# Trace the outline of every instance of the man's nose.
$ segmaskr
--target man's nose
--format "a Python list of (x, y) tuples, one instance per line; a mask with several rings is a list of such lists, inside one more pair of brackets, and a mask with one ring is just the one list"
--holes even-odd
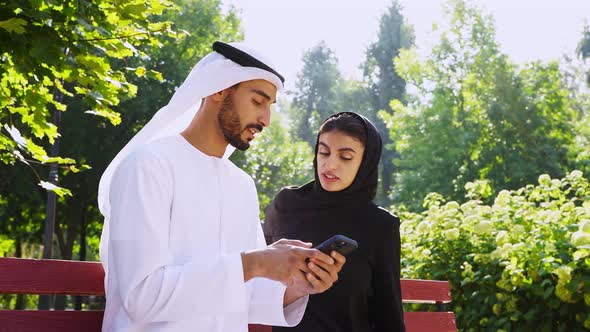
[(259, 123), (264, 127), (268, 127), (270, 124), (271, 118), (271, 114), (270, 107), (266, 108), (265, 108), (261, 115), (259, 119)]

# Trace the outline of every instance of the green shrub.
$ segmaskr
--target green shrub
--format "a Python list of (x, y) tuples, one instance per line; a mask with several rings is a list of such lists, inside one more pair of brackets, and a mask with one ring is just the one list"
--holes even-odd
[(530, 185), (515, 191), (501, 191), (491, 206), (483, 204), (477, 196), (485, 191), (486, 182), (469, 183), (465, 186), (470, 200), (462, 204), (454, 201), (447, 202), (438, 194), (432, 193), (427, 196), (424, 203), (425, 211), (421, 213), (399, 212), (402, 219), (402, 276), (410, 278), (450, 280), (454, 300), (451, 309), (455, 311), (459, 328), (464, 331), (530, 331), (578, 331), (590, 328), (590, 184), (580, 171), (574, 171), (563, 179), (552, 179), (547, 175), (540, 175), (538, 185)]

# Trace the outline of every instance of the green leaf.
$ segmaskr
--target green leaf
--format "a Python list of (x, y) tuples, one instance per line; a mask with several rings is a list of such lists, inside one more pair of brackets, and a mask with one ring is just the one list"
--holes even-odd
[(91, 169), (92, 168), (88, 165), (83, 165), (79, 167), (78, 167), (74, 165), (71, 165), (66, 168), (74, 173), (78, 173), (85, 170)]
[(31, 165), (29, 163), (24, 157), (20, 151), (14, 149), (13, 154), (18, 160), (27, 165)]
[(12, 126), (8, 126), (8, 124), (5, 124), (4, 127), (8, 132), (12, 138), (17, 144), (21, 149), (26, 149), (27, 143), (26, 139), (22, 136), (20, 132), (16, 127)]
[(135, 69), (135, 74), (139, 77), (143, 77), (146, 73), (146, 68), (144, 67), (139, 67)]
[(36, 144), (31, 140), (27, 140), (26, 151), (30, 153), (36, 160), (43, 162), (47, 157), (47, 153), (43, 147)]
[(120, 124), (121, 122), (121, 118), (120, 114), (114, 111), (102, 110), (88, 110), (90, 111), (85, 111), (85, 113), (99, 116), (104, 117), (110, 120), (111, 124), (116, 125)]
[(554, 291), (554, 287), (552, 286), (546, 289), (545, 290), (543, 294), (543, 298), (546, 299), (548, 299), (552, 295)]
[(47, 164), (51, 163), (66, 164), (71, 164), (75, 163), (75, 160), (71, 158), (55, 157), (46, 157), (48, 158), (43, 158), (43, 163)]
[(55, 192), (59, 197), (69, 196), (73, 196), (70, 190), (57, 186), (50, 182), (42, 181), (38, 184), (43, 188), (47, 190)]
[(0, 21), (0, 28), (2, 28), (8, 31), (9, 32), (13, 32), (17, 34), (21, 34), (25, 32), (25, 28), (23, 27), (27, 26), (27, 22), (23, 19), (19, 18), (12, 18), (4, 21)]
[(163, 82), (163, 78), (162, 73), (159, 72), (154, 70), (149, 70), (147, 77), (156, 79), (157, 80), (160, 82)]

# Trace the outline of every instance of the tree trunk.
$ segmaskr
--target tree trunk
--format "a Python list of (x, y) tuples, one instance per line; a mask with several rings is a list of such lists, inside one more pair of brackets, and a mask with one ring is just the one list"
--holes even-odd
[[(16, 250), (15, 251), (15, 257), (20, 258), (22, 258), (22, 249), (21, 236), (17, 234), (15, 241)], [(18, 294), (17, 297), (15, 306), (14, 310), (21, 310), (25, 309), (24, 295), (22, 294)]]
[[(71, 260), (73, 255), (73, 247), (75, 239), (74, 235), (76, 226), (78, 223), (76, 216), (80, 213), (68, 213), (65, 218), (67, 219), (65, 223), (57, 223), (56, 227), (56, 231), (60, 248), (61, 254), (61, 259), (67, 260)], [(66, 306), (66, 296), (59, 295), (55, 297), (55, 302), (54, 306), (55, 310), (64, 310)], [(64, 238), (63, 229), (64, 225), (66, 228), (66, 235)], [(70, 209), (77, 211), (76, 206), (74, 206)]]
[[(84, 209), (82, 220), (80, 227), (80, 255), (79, 260), (82, 261), (86, 261), (86, 239), (87, 215), (87, 211), (88, 210)], [(83, 297), (79, 296), (75, 296), (75, 310), (82, 310), (82, 307)]]

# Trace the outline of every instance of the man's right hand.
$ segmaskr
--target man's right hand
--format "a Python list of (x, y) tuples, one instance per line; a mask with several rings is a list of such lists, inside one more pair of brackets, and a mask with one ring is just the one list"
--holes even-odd
[(311, 248), (311, 244), (296, 240), (281, 239), (265, 248), (242, 253), (242, 259), (245, 282), (255, 277), (262, 277), (282, 282), (287, 286), (291, 286), (296, 278), (300, 276), (302, 272), (311, 273), (306, 261), (308, 259), (313, 259), (331, 265), (335, 263), (333, 258), (325, 254), (318, 250)]

